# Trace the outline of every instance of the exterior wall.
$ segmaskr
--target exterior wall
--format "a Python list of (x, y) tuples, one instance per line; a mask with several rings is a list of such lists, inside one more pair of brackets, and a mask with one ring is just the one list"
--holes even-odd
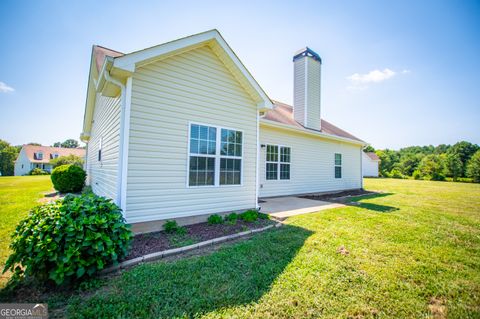
[[(290, 180), (266, 180), (265, 175), (266, 147), (261, 147), (260, 158), (260, 182), (259, 197), (265, 197), (329, 191), (362, 188), (360, 146), (320, 138), (269, 127), (261, 124), (260, 129), (260, 144), (276, 144), (291, 148)], [(334, 153), (342, 153), (342, 178), (335, 178), (334, 171)]]
[[(127, 197), (126, 202), (126, 218), (129, 223), (134, 223), (215, 213), (252, 208), (256, 207), (256, 158), (257, 138), (256, 119), (257, 113), (256, 106), (250, 97), (209, 47), (205, 46), (162, 60), (151, 63), (137, 69), (133, 75), (128, 157)], [(187, 172), (189, 122), (220, 126), (243, 131), (243, 182), (241, 186), (197, 187), (188, 187)]]
[(321, 116), (321, 73), (321, 66), (320, 62), (313, 59), (314, 58), (307, 57), (304, 59), (308, 59), (307, 68), (307, 121), (306, 126), (313, 129), (320, 130), (321, 128), (320, 124), (321, 122), (320, 118)]
[(293, 111), (295, 120), (305, 126), (305, 85), (306, 81), (305, 72), (305, 64), (306, 58), (301, 58), (294, 61), (294, 98), (293, 107), (294, 107)]
[(379, 175), (379, 162), (373, 160), (367, 155), (363, 152), (362, 153), (362, 173), (364, 177), (378, 177)]
[[(111, 98), (102, 96), (97, 94), (90, 140), (87, 145), (87, 155), (86, 168), (88, 176), (87, 182), (91, 185), (93, 192), (98, 195), (107, 197), (115, 200), (117, 196), (117, 177), (118, 171), (119, 149), (120, 115), (120, 98)], [(102, 148), (101, 161), (98, 161), (98, 152), (100, 145), (100, 140)]]
[(25, 175), (30, 172), (31, 168), (32, 170), (31, 164), (26, 154), (24, 149), (22, 148), (18, 156), (14, 166), (14, 175), (16, 176), (20, 176)]

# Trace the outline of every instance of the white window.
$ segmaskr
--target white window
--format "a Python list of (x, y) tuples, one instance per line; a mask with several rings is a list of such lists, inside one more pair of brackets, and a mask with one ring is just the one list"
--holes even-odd
[(290, 178), (291, 149), (290, 147), (281, 146), (277, 145), (267, 145), (266, 154), (266, 180), (289, 180)]
[(342, 154), (336, 153), (335, 154), (334, 162), (335, 166), (335, 178), (342, 178)]
[(189, 157), (188, 186), (208, 186), (231, 185), (241, 185), (242, 177), (243, 134), (241, 131), (205, 125), (195, 124), (190, 124)]
[(34, 159), (37, 160), (43, 160), (43, 152), (35, 152), (34, 155)]

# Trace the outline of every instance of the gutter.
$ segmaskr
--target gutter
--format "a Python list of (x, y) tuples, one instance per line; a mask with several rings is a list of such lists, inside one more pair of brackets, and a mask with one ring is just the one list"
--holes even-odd
[(345, 138), (319, 132), (299, 129), (288, 125), (261, 118), (260, 122), (264, 125), (268, 126), (282, 129), (301, 134), (305, 134), (323, 138), (337, 141), (362, 146), (366, 146), (367, 144), (366, 142), (353, 140), (354, 139)]

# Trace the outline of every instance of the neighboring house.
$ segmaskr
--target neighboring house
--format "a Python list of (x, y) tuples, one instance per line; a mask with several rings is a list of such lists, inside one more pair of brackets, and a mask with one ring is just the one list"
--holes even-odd
[(85, 149), (75, 148), (62, 148), (45, 146), (27, 145), (23, 145), (15, 162), (14, 173), (15, 176), (27, 175), (33, 168), (39, 168), (49, 172), (53, 171), (50, 162), (53, 159), (62, 156), (66, 156), (72, 154), (84, 158), (85, 156)]
[(362, 188), (362, 155), (365, 142), (321, 119), (320, 89), (321, 59), (315, 52), (305, 47), (294, 55), (294, 106), (272, 101), (265, 93), (218, 32), (213, 30), (127, 54), (93, 45), (83, 129), (81, 139), (88, 144), (86, 167), (92, 189), (96, 194), (112, 198), (122, 209), (127, 222), (132, 224), (137, 233), (156, 229), (166, 220), (176, 218), (183, 224), (204, 220), (209, 214), (258, 208), (258, 197), (265, 197)]
[(362, 173), (364, 177), (378, 177), (379, 175), (379, 168), (380, 158), (373, 152), (363, 152), (362, 157)]

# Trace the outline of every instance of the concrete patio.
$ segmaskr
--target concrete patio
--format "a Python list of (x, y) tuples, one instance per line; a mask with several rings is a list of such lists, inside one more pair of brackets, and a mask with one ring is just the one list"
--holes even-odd
[(344, 204), (301, 198), (294, 196), (286, 196), (284, 197), (262, 198), (260, 204), (261, 208), (261, 212), (266, 213), (274, 217), (280, 218), (284, 218), (297, 215), (310, 213), (333, 208), (342, 207), (346, 206)]

